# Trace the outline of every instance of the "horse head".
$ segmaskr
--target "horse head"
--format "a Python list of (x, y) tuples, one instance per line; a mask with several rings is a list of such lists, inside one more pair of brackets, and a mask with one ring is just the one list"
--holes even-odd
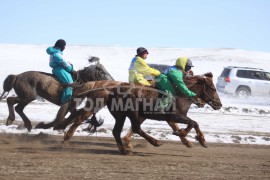
[(101, 63), (100, 64), (98, 60), (95, 64), (89, 66), (84, 68), (84, 69), (78, 71), (79, 77), (85, 82), (91, 81), (108, 80), (114, 80), (112, 76), (110, 74)]
[(213, 82), (213, 75), (210, 71), (209, 73), (207, 73), (202, 76), (194, 76), (194, 79), (198, 82), (190, 89), (193, 91), (197, 94), (196, 98), (200, 98), (200, 99), (208, 104), (215, 110), (217, 110), (221, 108), (222, 106), (222, 104), (217, 92), (215, 86)]

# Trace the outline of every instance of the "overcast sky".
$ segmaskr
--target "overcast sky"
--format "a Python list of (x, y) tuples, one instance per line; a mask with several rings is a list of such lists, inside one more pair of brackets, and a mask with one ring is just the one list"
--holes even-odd
[(62, 38), (66, 40), (68, 45), (86, 45), (109, 46), (137, 47), (142, 46), (147, 48), (154, 47), (195, 48), (236, 48), (270, 52), (270, 1), (266, 0), (154, 0), (57, 0), (0, 0), (0, 44), (54, 44), (57, 39)]

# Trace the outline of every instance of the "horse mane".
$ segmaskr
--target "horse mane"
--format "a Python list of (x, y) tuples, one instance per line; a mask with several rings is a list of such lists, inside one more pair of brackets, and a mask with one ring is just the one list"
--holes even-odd
[(85, 82), (89, 81), (106, 80), (114, 80), (110, 74), (105, 68), (103, 65), (98, 62), (97, 63), (84, 68), (79, 70), (78, 72), (80, 76)]
[(82, 69), (78, 70), (78, 72), (81, 78), (85, 81), (89, 79), (92, 79), (94, 70), (96, 70), (93, 68), (95, 68), (92, 64), (91, 66), (85, 67)]
[(203, 81), (205, 77), (208, 78), (213, 78), (213, 74), (210, 72), (206, 72), (208, 73), (205, 73), (202, 75), (186, 76), (184, 77), (184, 81), (188, 88), (189, 88), (198, 82), (203, 82)]
[(209, 78), (213, 78), (213, 74), (210, 72), (208, 72), (203, 75), (204, 76)]

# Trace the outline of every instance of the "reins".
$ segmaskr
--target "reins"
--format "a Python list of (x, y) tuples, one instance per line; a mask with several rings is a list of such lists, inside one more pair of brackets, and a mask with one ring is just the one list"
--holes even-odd
[[(198, 94), (197, 93), (195, 98), (191, 98), (191, 100), (195, 103), (193, 104), (197, 104), (200, 102), (195, 99), (201, 98), (200, 97), (203, 92), (212, 102), (219, 103), (219, 102), (212, 98), (206, 91), (206, 81), (204, 80), (202, 91), (201, 89)], [(191, 88), (194, 87), (197, 83), (193, 84), (189, 89), (193, 89)]]
[(205, 86), (206, 86), (204, 83), (203, 89), (204, 93), (212, 102), (219, 103), (219, 102), (212, 98), (211, 97), (205, 90)]

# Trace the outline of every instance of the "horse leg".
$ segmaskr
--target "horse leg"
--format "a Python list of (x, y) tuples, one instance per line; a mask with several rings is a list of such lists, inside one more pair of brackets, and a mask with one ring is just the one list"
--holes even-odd
[(200, 142), (199, 143), (204, 147), (207, 148), (206, 142), (203, 134), (201, 131), (197, 122), (190, 119), (191, 122), (192, 120), (192, 123), (188, 125), (186, 129), (180, 129), (179, 132), (180, 136), (186, 137), (188, 133), (189, 133), (192, 128), (194, 128), (196, 132), (197, 135), (195, 137), (196, 140)]
[(123, 143), (122, 144), (121, 136), (121, 132), (123, 128), (124, 123), (126, 118), (126, 115), (120, 114), (121, 112), (120, 113), (114, 112), (116, 113), (112, 113), (113, 117), (114, 117), (116, 122), (112, 132), (113, 132), (113, 135), (117, 144), (119, 150), (122, 155), (124, 155), (133, 154), (130, 151), (126, 150), (126, 149)]
[[(71, 128), (69, 130), (72, 135), (70, 136), (72, 136), (74, 132), (72, 134), (72, 128), (75, 132), (76, 129), (80, 124), (94, 113), (94, 111), (97, 111), (104, 107), (106, 104), (107, 103), (95, 104), (98, 102), (94, 102), (93, 106), (92, 108), (90, 102), (91, 101), (87, 101), (85, 107), (79, 110), (75, 109), (75, 106), (69, 117), (62, 122), (61, 122), (57, 128), (65, 128), (77, 117), (78, 117), (75, 121)], [(103, 91), (99, 93), (98, 92), (98, 97), (89, 95), (88, 97), (92, 102), (92, 99), (95, 100), (98, 98), (103, 98), (103, 102), (106, 102), (107, 96), (108, 95), (107, 91)], [(70, 139), (69, 136), (68, 134), (67, 139)], [(80, 120), (79, 116), (83, 116), (81, 118)], [(88, 108), (90, 108), (91, 106), (91, 109)], [(80, 114), (83, 113), (82, 115)]]
[(192, 143), (189, 141), (188, 140), (186, 137), (186, 136), (183, 132), (182, 134), (182, 129), (180, 129), (178, 124), (176, 123), (170, 122), (172, 121), (167, 121), (167, 122), (171, 128), (172, 128), (174, 132), (173, 134), (179, 136), (180, 139), (183, 144), (187, 147), (192, 147)]
[(14, 122), (15, 118), (14, 105), (18, 103), (19, 102), (19, 98), (17, 97), (8, 97), (7, 99), (7, 103), (9, 111), (9, 115), (6, 121), (6, 124), (7, 126), (12, 124)]
[[(138, 134), (143, 137), (151, 144), (156, 147), (163, 145), (163, 143), (162, 143), (146, 133), (141, 129), (140, 124), (141, 121), (140, 121), (138, 116), (137, 118), (134, 111), (131, 116), (128, 116), (131, 122), (132, 128), (132, 130), (133, 132)], [(138, 114), (137, 112), (136, 114)]]
[(53, 130), (57, 130), (64, 129), (70, 124), (73, 119), (68, 119), (68, 123), (66, 122), (67, 120), (65, 117), (69, 110), (72, 114), (73, 111), (76, 111), (76, 103), (73, 101), (71, 101), (71, 102), (63, 104), (58, 111), (56, 116), (54, 120), (48, 123), (46, 123), (42, 122), (37, 124), (35, 128), (38, 129), (48, 129), (52, 127), (53, 127)]
[(68, 112), (68, 109), (70, 105), (69, 101), (68, 103), (62, 104), (60, 108), (57, 113), (56, 117), (54, 121), (53, 130), (55, 130), (60, 129), (58, 128), (59, 124), (65, 120), (65, 116)]
[[(124, 143), (127, 148), (133, 148), (133, 147), (130, 141), (131, 141), (131, 137), (132, 137), (134, 133), (131, 128), (130, 128), (128, 132), (127, 133), (123, 138)], [(145, 120), (147, 118), (140, 118), (139, 121), (140, 119), (140, 124), (142, 124)]]
[(93, 112), (91, 111), (85, 111), (84, 109), (80, 109), (78, 112), (77, 118), (75, 120), (73, 124), (67, 132), (65, 133), (64, 138), (64, 142), (68, 141), (73, 135), (79, 125), (81, 125), (84, 120), (93, 114)]
[(130, 141), (131, 141), (131, 138), (133, 135), (134, 134), (131, 128), (130, 128), (126, 135), (123, 137), (123, 139), (125, 147), (129, 148), (133, 148), (133, 146)]
[(25, 107), (26, 106), (30, 103), (28, 102), (19, 102), (17, 106), (15, 107), (15, 111), (19, 114), (24, 122), (24, 126), (26, 127), (29, 132), (31, 131), (32, 127), (31, 123), (27, 116), (25, 115), (23, 111)]
[[(76, 118), (79, 114), (80, 113), (79, 110), (75, 109), (74, 109), (68, 117), (61, 122), (58, 123), (58, 124), (54, 126), (54, 130), (63, 129), (65, 129), (67, 126), (73, 122), (74, 122), (74, 118)], [(87, 119), (93, 114), (88, 114), (88, 117), (86, 117), (86, 116), (85, 114), (85, 119)]]
[[(52, 127), (53, 127), (53, 130), (58, 130), (63, 128), (60, 127), (59, 129), (60, 124), (65, 120), (65, 115), (68, 113), (69, 103), (66, 103), (62, 105), (61, 106), (57, 113), (56, 118), (52, 121), (48, 123), (44, 123), (44, 122), (39, 123), (34, 127), (37, 129), (48, 129)], [(63, 129), (65, 129), (64, 127)]]
[(195, 139), (198, 140), (203, 147), (207, 148), (206, 141), (205, 141), (203, 133), (201, 131), (197, 122), (191, 119), (186, 116), (181, 115), (176, 117), (177, 122), (181, 123), (188, 124), (187, 128), (185, 129), (181, 129), (180, 134), (184, 135), (182, 136), (187, 136), (187, 135), (193, 127), (195, 129), (197, 136), (196, 135)]
[(196, 134), (195, 138), (198, 142), (199, 140), (199, 142), (203, 147), (207, 148), (206, 140), (205, 140), (204, 136), (199, 127), (198, 123), (194, 121), (195, 123), (194, 124), (194, 128), (196, 132), (197, 136)]

